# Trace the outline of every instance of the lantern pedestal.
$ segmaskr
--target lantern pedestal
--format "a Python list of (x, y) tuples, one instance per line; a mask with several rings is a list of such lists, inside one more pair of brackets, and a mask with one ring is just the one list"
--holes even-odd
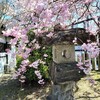
[(75, 84), (75, 82), (73, 81), (68, 81), (70, 82), (65, 82), (55, 85), (53, 84), (52, 86), (51, 93), (47, 98), (47, 100), (74, 100), (73, 92), (73, 88)]

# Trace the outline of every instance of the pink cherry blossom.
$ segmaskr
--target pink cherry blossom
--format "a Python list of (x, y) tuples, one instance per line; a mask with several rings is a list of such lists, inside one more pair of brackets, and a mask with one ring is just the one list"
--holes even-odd
[(6, 31), (2, 31), (3, 35), (6, 36), (10, 36), (11, 34), (11, 30), (9, 29)]
[(42, 79), (42, 76), (39, 70), (36, 70), (35, 73), (37, 75), (38, 79)]
[(15, 39), (11, 39), (10, 42), (11, 45), (16, 45), (18, 40), (17, 38), (13, 38)]
[(45, 84), (44, 79), (40, 80), (37, 82), (40, 84), (44, 84), (44, 82)]
[(39, 60), (36, 61), (29, 65), (29, 66), (34, 68), (37, 69), (39, 65)]
[(46, 62), (41, 60), (40, 61), (41, 64), (46, 64)]
[(24, 59), (27, 59), (29, 56), (29, 54), (23, 53), (21, 54)]
[(22, 76), (21, 74), (20, 79), (24, 80), (26, 78), (23, 74)]
[(22, 67), (22, 72), (26, 72), (27, 71), (26, 67)]
[(46, 54), (42, 55), (45, 57), (48, 57), (48, 55)]
[(88, 68), (83, 70), (86, 75), (90, 74), (91, 70), (91, 68)]
[(23, 83), (26, 81), (24, 80), (19, 79), (20, 82)]
[(93, 1), (94, 0), (85, 0), (85, 4), (86, 2), (87, 4)]
[(54, 36), (52, 35), (55, 33), (50, 32), (50, 33), (46, 35), (46, 36), (50, 38)]
[(77, 44), (77, 38), (75, 37), (73, 41), (74, 44)]
[(82, 62), (78, 62), (77, 66), (79, 66), (79, 67), (83, 65), (83, 63)]
[(83, 42), (82, 49), (87, 50), (87, 45), (84, 43)]
[(39, 49), (40, 47), (41, 46), (37, 43), (35, 43), (35, 49)]
[(40, 71), (36, 70), (35, 73), (37, 76), (40, 75)]
[(25, 63), (25, 65), (29, 64), (29, 60), (28, 59), (24, 60), (20, 63), (24, 65)]

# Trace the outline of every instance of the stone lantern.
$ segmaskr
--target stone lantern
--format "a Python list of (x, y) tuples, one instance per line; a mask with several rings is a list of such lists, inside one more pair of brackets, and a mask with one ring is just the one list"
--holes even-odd
[[(44, 40), (42, 44), (51, 45), (52, 45), (52, 50), (53, 60), (52, 64), (49, 69), (52, 83), (52, 87), (50, 95), (47, 98), (47, 100), (74, 100), (73, 92), (73, 88), (75, 84), (75, 82), (80, 80), (81, 78), (85, 76), (84, 72), (80, 69), (78, 68), (76, 64), (78, 63), (75, 60), (75, 49), (74, 45), (72, 41), (73, 41), (75, 37), (79, 38), (80, 40), (76, 41), (79, 43), (77, 44), (82, 44), (81, 41), (86, 42), (89, 37), (90, 37), (89, 34), (86, 33), (85, 29), (81, 28), (71, 28), (73, 29), (65, 30), (61, 30), (61, 28), (58, 32), (58, 29), (53, 31), (55, 31), (55, 32), (54, 36), (51, 38), (45, 38), (45, 36), (43, 36), (43, 40)], [(40, 41), (40, 38), (39, 39)]]
[(51, 75), (51, 78), (54, 84), (58, 84), (68, 81), (76, 81), (80, 80), (80, 78), (84, 76), (84, 75), (83, 71), (78, 68), (76, 64), (78, 63), (75, 61), (75, 48), (73, 42), (72, 44), (66, 41), (65, 41), (63, 42), (62, 42), (54, 44), (52, 48), (53, 60), (51, 68), (51, 73), (50, 71)]
[[(80, 28), (76, 28), (74, 29), (67, 30), (65, 31), (61, 31), (57, 32), (57, 33), (53, 38), (51, 42), (52, 46), (52, 52), (53, 58), (52, 67), (51, 65), (50, 70), (51, 78), (54, 84), (59, 84), (64, 82), (73, 81), (77, 81), (81, 79), (81, 78), (85, 76), (84, 75), (83, 71), (78, 68), (76, 64), (78, 63), (75, 60), (75, 46), (73, 42), (72, 42), (75, 36), (79, 38), (83, 41), (85, 42), (89, 37), (87, 33), (86, 34), (85, 29)], [(80, 41), (77, 41), (79, 45), (82, 44)]]

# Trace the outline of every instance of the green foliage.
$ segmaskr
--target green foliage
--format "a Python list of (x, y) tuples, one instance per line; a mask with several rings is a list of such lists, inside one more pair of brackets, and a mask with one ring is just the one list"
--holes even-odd
[[(41, 47), (40, 49), (32, 51), (31, 54), (28, 59), (29, 59), (30, 63), (31, 63), (39, 59), (44, 62), (46, 62), (44, 64), (40, 63), (38, 67), (39, 72), (40, 71), (43, 78), (43, 79), (48, 80), (49, 80), (49, 72), (48, 74), (49, 65), (52, 59), (52, 52), (51, 54), (52, 50), (51, 47)], [(27, 66), (27, 71), (23, 74), (26, 76), (26, 80), (29, 82), (33, 81), (37, 82), (38, 80), (38, 79), (34, 72), (35, 70), (37, 70), (32, 67)], [(17, 66), (16, 71), (20, 66), (22, 59), (23, 61), (22, 57), (18, 56), (17, 57)], [(46, 57), (44, 57), (44, 53), (45, 54), (49, 55)]]
[[(34, 50), (31, 52), (29, 57), (28, 58), (28, 59), (30, 63), (30, 64), (35, 61), (38, 60), (42, 61), (44, 63), (39, 63), (38, 70), (39, 70), (41, 74), (43, 79), (48, 80), (49, 78), (49, 72), (48, 74), (49, 69), (49, 65), (52, 60), (52, 48), (49, 46), (45, 46), (39, 45), (42, 46), (38, 49)], [(34, 72), (35, 72), (36, 69), (32, 67), (27, 66), (26, 68), (27, 68), (26, 72), (22, 74), (25, 75), (27, 81), (30, 82), (34, 82), (32, 81), (37, 82), (39, 80)], [(35, 39), (36, 39), (35, 35), (31, 29), (27, 34), (28, 34), (28, 39), (30, 42)], [(17, 57), (17, 66), (16, 71), (19, 67), (20, 69), (20, 65), (23, 59), (22, 57), (18, 56)], [(41, 43), (41, 39), (38, 39), (37, 42), (40, 43)], [(27, 45), (28, 47), (28, 44)], [(47, 56), (44, 56), (45, 55)]]
[[(44, 62), (46, 63), (44, 64), (41, 63), (40, 65), (39, 63), (38, 70), (40, 70), (41, 74), (44, 79), (49, 79), (49, 75), (48, 70), (49, 65), (52, 59), (51, 47), (45, 47), (45, 49), (43, 49), (44, 47), (39, 48), (41, 49), (35, 50), (31, 53), (31, 56), (29, 56), (29, 61), (33, 62), (39, 59)], [(25, 75), (28, 79), (30, 81), (34, 80), (37, 81), (38, 80), (35, 74), (34, 73), (35, 69), (34, 71), (34, 68), (29, 68), (25, 74)], [(47, 54), (48, 56), (49, 57), (45, 57), (42, 55)]]
[(40, 71), (44, 79), (46, 78), (47, 80), (49, 77), (48, 70), (48, 66), (46, 65), (40, 65)]
[[(30, 64), (35, 61), (38, 60), (39, 60), (43, 63), (39, 63), (38, 69), (40, 72), (42, 76), (42, 78), (46, 80), (49, 79), (49, 72), (48, 74), (49, 65), (52, 59), (52, 48), (49, 46), (43, 46), (39, 45), (42, 46), (38, 49), (34, 50), (31, 52), (29, 57), (28, 58), (28, 59), (30, 63)], [(36, 69), (32, 67), (27, 66), (26, 68), (27, 68), (26, 72), (22, 74), (25, 75), (27, 81), (30, 82), (32, 81), (33, 83), (33, 81), (36, 82), (39, 80), (36, 75), (35, 72)], [(28, 39), (30, 42), (35, 39), (36, 39), (35, 34), (31, 29), (27, 34), (28, 35)], [(17, 66), (16, 71), (19, 67), (20, 68), (21, 61), (23, 60), (22, 57), (18, 56), (17, 57)], [(40, 43), (40, 41), (42, 40), (38, 39), (37, 42)], [(44, 56), (45, 55), (47, 56)]]
[(26, 76), (26, 80), (31, 81), (37, 81), (37, 78), (34, 72), (35, 70), (32, 68), (28, 68), (25, 74), (24, 75)]
[(16, 60), (17, 58), (17, 62), (15, 63), (17, 63), (17, 67), (16, 70), (19, 68), (21, 63), (23, 59), (22, 57), (17, 55)]

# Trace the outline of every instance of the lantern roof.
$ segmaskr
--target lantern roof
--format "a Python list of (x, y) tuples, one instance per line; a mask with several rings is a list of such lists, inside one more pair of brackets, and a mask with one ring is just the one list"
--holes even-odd
[(45, 37), (44, 35), (42, 39), (42, 41), (43, 39), (42, 44), (51, 45), (63, 42), (66, 42), (64, 41), (71, 43), (72, 44), (75, 37), (77, 38), (77, 43), (80, 44), (86, 43), (88, 39), (92, 39), (90, 40), (95, 41), (96, 39), (94, 35), (90, 35), (89, 31), (88, 33), (84, 28), (70, 28), (72, 29), (64, 30), (54, 31), (54, 35), (50, 38), (48, 36), (47, 38), (45, 33)]

